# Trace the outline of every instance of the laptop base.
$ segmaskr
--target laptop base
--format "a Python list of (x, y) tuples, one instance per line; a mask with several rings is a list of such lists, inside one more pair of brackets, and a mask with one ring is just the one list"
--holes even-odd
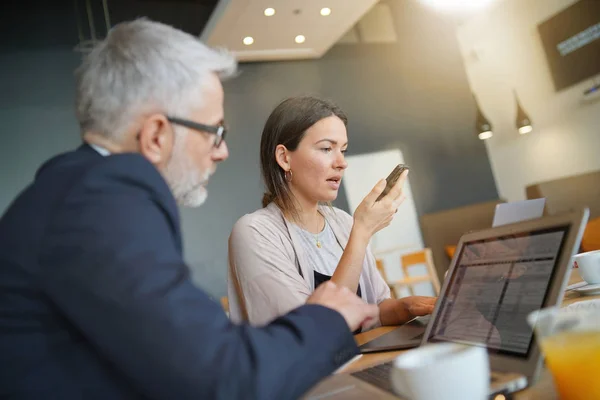
[(389, 332), (366, 343), (359, 347), (360, 353), (368, 353), (409, 349), (418, 347), (420, 345), (428, 323), (431, 317), (429, 316), (415, 318)]

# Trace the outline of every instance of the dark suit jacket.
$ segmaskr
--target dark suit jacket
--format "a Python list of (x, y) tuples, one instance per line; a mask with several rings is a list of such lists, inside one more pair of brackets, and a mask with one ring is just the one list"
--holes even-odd
[(39, 399), (112, 399), (135, 398), (190, 399), (274, 399), (297, 398), (319, 380), (351, 358), (358, 350), (342, 315), (321, 306), (303, 306), (263, 328), (232, 324), (217, 303), (193, 285), (183, 259), (178, 209), (167, 185), (156, 169), (140, 155), (126, 154), (103, 157), (85, 144), (76, 151), (53, 158), (39, 170), (33, 183), (13, 202), (0, 221), (0, 398)]

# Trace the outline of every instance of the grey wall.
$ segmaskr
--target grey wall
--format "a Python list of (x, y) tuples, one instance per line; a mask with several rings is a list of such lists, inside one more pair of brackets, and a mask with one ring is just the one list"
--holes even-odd
[[(240, 216), (259, 208), (263, 190), (259, 175), (258, 150), (262, 126), (272, 108), (285, 97), (298, 94), (316, 94), (335, 99), (349, 115), (349, 154), (355, 154), (391, 148), (400, 148), (411, 167), (411, 184), (417, 209), (420, 214), (498, 198), (485, 147), (475, 136), (473, 129), (475, 111), (455, 37), (453, 25), (440, 19), (433, 13), (410, 0), (391, 0), (399, 40), (396, 44), (374, 45), (337, 45), (321, 59), (314, 61), (246, 64), (241, 66), (241, 76), (226, 84), (226, 118), (230, 128), (228, 142), (231, 159), (220, 165), (208, 188), (208, 202), (198, 210), (182, 210), (186, 255), (199, 285), (215, 296), (225, 295), (227, 240), (231, 227)], [(29, 182), (37, 166), (46, 158), (59, 151), (78, 145), (77, 129), (72, 112), (73, 92), (72, 72), (79, 56), (65, 49), (19, 53), (11, 52), (0, 56), (1, 70), (0, 85), (3, 95), (0, 105), (0, 117), (4, 127), (1, 134), (0, 210), (4, 210), (16, 193)], [(348, 209), (342, 189), (336, 205)]]
[(69, 50), (61, 49), (11, 52), (0, 52), (0, 124), (0, 212), (2, 212), (19, 191), (30, 182), (39, 164), (52, 155), (72, 148), (80, 143), (77, 123), (74, 116), (74, 88), (73, 71), (79, 63), (79, 55)]

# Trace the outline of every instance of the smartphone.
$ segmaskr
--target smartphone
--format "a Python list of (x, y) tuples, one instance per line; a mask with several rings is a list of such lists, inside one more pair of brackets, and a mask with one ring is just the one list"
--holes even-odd
[(386, 179), (386, 186), (384, 190), (377, 199), (376, 201), (380, 200), (388, 194), (391, 189), (396, 183), (401, 175), (404, 171), (409, 169), (409, 166), (404, 164), (398, 164), (389, 175)]

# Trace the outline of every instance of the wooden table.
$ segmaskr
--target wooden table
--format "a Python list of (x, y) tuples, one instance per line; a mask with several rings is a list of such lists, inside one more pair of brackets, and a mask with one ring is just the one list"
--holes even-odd
[[(539, 399), (550, 400), (558, 398), (552, 380), (550, 373), (544, 368), (538, 381), (532, 386), (514, 395), (515, 400), (530, 400)], [(344, 368), (340, 373), (349, 373), (389, 361), (395, 358), (406, 350), (395, 351), (367, 354), (364, 355)], [(381, 327), (355, 336), (356, 341), (359, 346), (376, 338), (396, 328), (392, 326), (390, 327)], [(581, 296), (576, 292), (570, 291), (565, 294), (562, 305), (563, 307), (582, 300), (600, 299), (600, 295), (592, 296)], [(573, 271), (569, 281), (569, 285), (575, 283), (583, 281), (576, 270)]]

